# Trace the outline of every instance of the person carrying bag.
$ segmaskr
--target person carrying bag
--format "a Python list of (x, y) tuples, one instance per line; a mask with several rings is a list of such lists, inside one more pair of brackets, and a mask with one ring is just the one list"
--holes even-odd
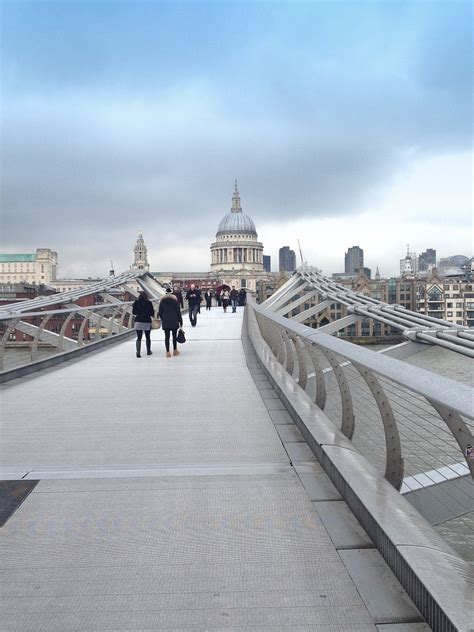
[(179, 355), (179, 351), (177, 349), (177, 332), (179, 327), (182, 327), (183, 323), (180, 307), (176, 296), (171, 292), (171, 288), (167, 288), (166, 293), (160, 301), (158, 312), (162, 324), (162, 328), (165, 334), (165, 339), (166, 357), (171, 357), (170, 346), (170, 334), (172, 335), (173, 345), (173, 355), (175, 356)]

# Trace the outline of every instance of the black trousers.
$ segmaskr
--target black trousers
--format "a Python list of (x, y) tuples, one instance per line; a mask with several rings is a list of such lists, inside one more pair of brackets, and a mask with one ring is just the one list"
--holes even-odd
[(150, 336), (151, 334), (151, 330), (136, 330), (137, 338), (137, 343), (141, 343), (142, 338), (142, 334), (145, 333), (146, 344), (147, 350), (150, 350), (151, 346), (151, 340)]
[(177, 329), (163, 329), (163, 330), (165, 334), (165, 347), (167, 352), (169, 352), (170, 348), (170, 333), (172, 334), (173, 346), (173, 350), (177, 350)]

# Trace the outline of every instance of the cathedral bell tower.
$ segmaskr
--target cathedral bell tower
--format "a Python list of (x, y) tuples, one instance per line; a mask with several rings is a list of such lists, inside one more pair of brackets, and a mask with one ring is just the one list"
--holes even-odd
[(138, 270), (149, 271), (149, 266), (147, 258), (147, 248), (145, 244), (143, 238), (142, 233), (140, 230), (138, 236), (134, 249), (134, 262), (129, 268), (133, 270)]

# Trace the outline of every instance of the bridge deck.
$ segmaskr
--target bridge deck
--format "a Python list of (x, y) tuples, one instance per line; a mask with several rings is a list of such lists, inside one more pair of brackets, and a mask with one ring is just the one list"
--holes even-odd
[[(345, 565), (300, 480), (316, 473), (320, 491), (326, 484), (329, 495), (318, 500), (333, 500), (337, 495), (304, 444), (293, 444), (292, 467), (279, 435), (296, 435), (282, 406), (262, 375), (248, 371), (241, 338), (242, 314), (202, 313), (196, 329), (187, 328), (188, 339), (180, 357), (165, 359), (162, 342), (154, 344), (154, 355), (136, 360), (132, 341), (4, 387), (0, 478), (41, 479), (36, 488), (2, 528), (0, 630), (44, 631), (87, 630), (309, 630), (373, 632), (385, 629), (373, 598), (363, 601), (349, 571), (350, 554)], [(400, 588), (393, 584), (393, 594), (386, 595), (390, 607), (403, 605), (405, 621), (420, 621), (419, 615)], [(427, 630), (424, 624), (411, 624), (402, 630)], [(155, 331), (152, 337), (158, 342), (163, 333)]]

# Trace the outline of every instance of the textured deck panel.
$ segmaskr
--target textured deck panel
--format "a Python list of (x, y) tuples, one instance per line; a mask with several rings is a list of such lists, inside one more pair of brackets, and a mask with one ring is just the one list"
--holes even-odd
[(291, 473), (264, 477), (244, 477), (239, 481), (224, 477), (174, 481), (168, 488), (155, 488), (145, 479), (133, 490), (102, 490), (96, 478), (95, 490), (81, 491), (76, 484), (68, 493), (68, 481), (50, 481), (38, 484), (38, 490), (5, 527), (3, 538), (0, 629), (28, 630), (103, 629), (120, 624), (120, 629), (139, 629), (147, 626), (184, 628), (197, 623), (204, 627), (278, 625), (336, 624), (350, 630), (352, 623), (365, 624), (370, 631), (371, 619), (296, 476)]
[(256, 387), (247, 369), (241, 339), (242, 315), (214, 313), (200, 316), (198, 327), (185, 329), (189, 340), (182, 348), (182, 356), (165, 359), (161, 330), (153, 331), (153, 355), (136, 359), (133, 340), (30, 379), (24, 379), (4, 387), (2, 397), (2, 434), (0, 467), (24, 470), (48, 466), (57, 467), (123, 466), (161, 464), (200, 465), (223, 463), (288, 463), (287, 457)]

